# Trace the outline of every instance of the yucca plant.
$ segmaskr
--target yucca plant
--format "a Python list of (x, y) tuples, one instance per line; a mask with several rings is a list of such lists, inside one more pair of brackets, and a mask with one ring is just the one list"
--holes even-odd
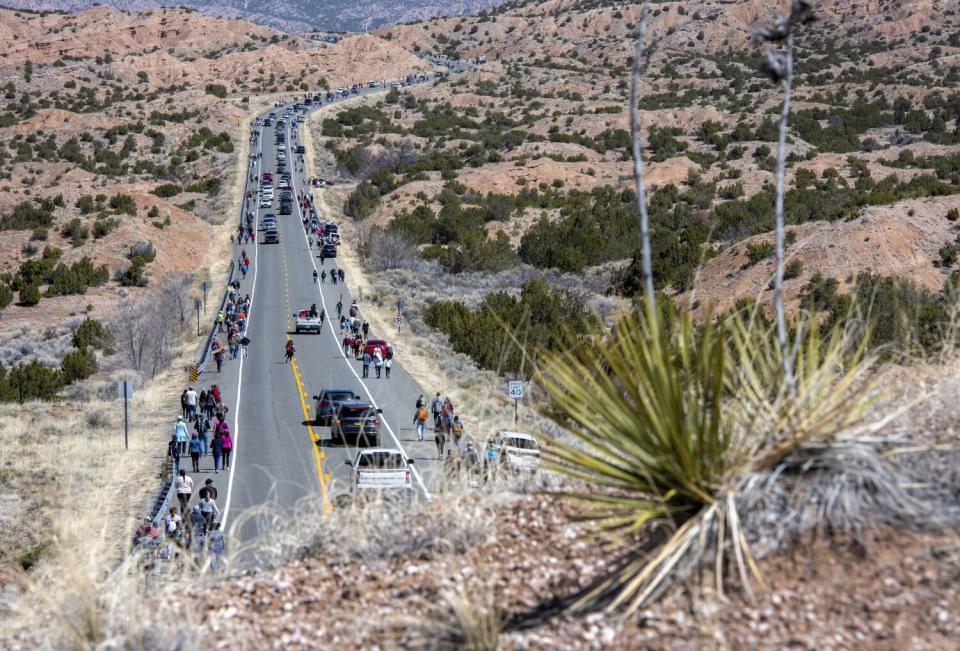
[(637, 552), (579, 599), (577, 607), (604, 605), (609, 609), (634, 610), (658, 595), (676, 579), (711, 565), (719, 590), (723, 589), (725, 575), (733, 571), (749, 593), (753, 581), (764, 583), (750, 550), (738, 503), (746, 486), (759, 474), (781, 468), (791, 455), (807, 446), (819, 445), (859, 424), (873, 395), (866, 377), (873, 363), (860, 348), (852, 350), (839, 329), (825, 339), (817, 328), (800, 329), (793, 352), (795, 389), (785, 389), (780, 348), (770, 330), (750, 315), (736, 315), (697, 326), (684, 314), (669, 334), (651, 308), (620, 322), (605, 341), (561, 354), (546, 354), (539, 378), (551, 400), (557, 420), (577, 439), (576, 444), (553, 440), (545, 452), (549, 466), (587, 484), (585, 488), (565, 493), (587, 505), (583, 516), (621, 543), (666, 527), (663, 542)]

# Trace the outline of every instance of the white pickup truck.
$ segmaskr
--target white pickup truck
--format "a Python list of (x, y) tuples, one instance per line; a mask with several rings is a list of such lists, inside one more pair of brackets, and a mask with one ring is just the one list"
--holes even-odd
[(293, 315), (295, 322), (295, 332), (298, 334), (302, 332), (312, 332), (319, 333), (322, 331), (323, 321), (319, 316), (311, 316), (309, 310), (301, 310)]
[(380, 448), (367, 448), (359, 450), (354, 461), (346, 460), (344, 463), (352, 468), (351, 490), (355, 494), (364, 491), (374, 490), (385, 491), (402, 491), (411, 490), (413, 486), (411, 467), (415, 460), (405, 458), (403, 454), (396, 449)]

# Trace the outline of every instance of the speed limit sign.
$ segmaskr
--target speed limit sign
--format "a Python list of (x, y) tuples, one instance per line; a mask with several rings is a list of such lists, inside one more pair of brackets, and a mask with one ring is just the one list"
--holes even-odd
[(523, 382), (520, 380), (509, 380), (507, 387), (507, 393), (508, 397), (518, 400), (523, 399), (524, 393)]

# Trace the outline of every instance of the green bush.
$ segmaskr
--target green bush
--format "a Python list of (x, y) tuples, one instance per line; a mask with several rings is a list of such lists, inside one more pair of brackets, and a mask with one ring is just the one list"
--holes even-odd
[(118, 193), (109, 198), (109, 206), (118, 214), (127, 214), (134, 217), (137, 213), (137, 209), (135, 201), (132, 196), (124, 193)]
[(155, 187), (152, 193), (159, 197), (166, 198), (178, 195), (182, 190), (177, 184), (171, 183), (165, 183)]
[(478, 310), (472, 311), (458, 301), (440, 301), (430, 305), (425, 314), (425, 322), (448, 336), (454, 349), (471, 357), (478, 366), (508, 375), (516, 375), (523, 368), (530, 369), (531, 357), (535, 359), (541, 350), (556, 350), (565, 345), (568, 330), (584, 337), (596, 332), (599, 326), (580, 299), (564, 291), (551, 290), (544, 279), (531, 279), (524, 284), (519, 299), (505, 292), (488, 293)]
[(48, 207), (25, 201), (16, 205), (11, 213), (0, 217), (0, 229), (9, 230), (25, 230), (51, 226), (53, 222), (52, 201)]
[(0, 283), (0, 310), (2, 310), (8, 306), (13, 300), (14, 295), (12, 290), (8, 285), (4, 283)]
[(748, 243), (745, 250), (745, 254), (748, 258), (749, 262), (751, 266), (771, 256), (774, 252), (775, 247), (773, 243), (764, 241)]
[(61, 227), (61, 233), (65, 238), (69, 239), (74, 247), (78, 247), (85, 243), (90, 234), (89, 229), (83, 224), (79, 218), (73, 218)]
[(101, 350), (109, 350), (112, 342), (112, 338), (108, 328), (96, 319), (89, 317), (79, 324), (72, 334), (72, 343), (75, 348), (82, 349), (88, 347)]
[(98, 366), (95, 353), (90, 349), (85, 347), (68, 352), (61, 361), (61, 375), (60, 379), (63, 384), (68, 384), (89, 377), (98, 371)]
[(794, 259), (787, 263), (784, 269), (784, 280), (789, 280), (797, 278), (801, 275), (803, 268), (802, 260)]
[(206, 84), (205, 89), (206, 93), (217, 97), (221, 99), (227, 97), (227, 90), (225, 86), (221, 84)]
[(24, 306), (35, 306), (41, 301), (41, 294), (39, 288), (35, 285), (28, 285), (19, 290), (19, 303)]

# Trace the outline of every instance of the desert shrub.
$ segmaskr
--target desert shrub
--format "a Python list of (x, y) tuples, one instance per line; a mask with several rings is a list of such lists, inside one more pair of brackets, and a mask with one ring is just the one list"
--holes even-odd
[(61, 227), (61, 233), (65, 238), (69, 239), (74, 247), (79, 247), (88, 239), (90, 234), (89, 230), (82, 222), (79, 218), (73, 218)]
[(109, 272), (104, 264), (96, 268), (88, 256), (84, 256), (81, 260), (69, 266), (62, 264), (57, 265), (48, 279), (49, 284), (45, 293), (47, 297), (79, 294), (84, 294), (88, 288), (102, 285), (109, 280)]
[(39, 288), (35, 285), (28, 285), (19, 290), (19, 303), (24, 306), (35, 306), (41, 301), (41, 294)]
[(49, 206), (40, 205), (25, 201), (16, 205), (11, 213), (4, 215), (0, 218), (0, 229), (9, 230), (25, 230), (51, 226), (53, 222), (52, 201)]
[(949, 221), (954, 222), (960, 220), (960, 210), (955, 208), (949, 210), (946, 215), (946, 217)]
[(108, 328), (96, 319), (88, 317), (83, 320), (73, 331), (71, 340), (74, 347), (80, 349), (88, 347), (103, 350), (108, 350), (111, 342), (111, 336)]
[(206, 193), (210, 195), (216, 194), (220, 190), (222, 183), (221, 179), (217, 177), (208, 177), (206, 178), (197, 180), (185, 189), (189, 192)]
[(93, 236), (97, 239), (104, 237), (114, 230), (119, 226), (119, 221), (117, 218), (107, 217), (95, 219), (93, 226)]
[(146, 270), (146, 265), (154, 260), (156, 256), (156, 251), (152, 244), (148, 242), (139, 242), (131, 247), (127, 257), (132, 262), (126, 270), (118, 270), (115, 275), (115, 280), (122, 286), (128, 286), (143, 287), (147, 285), (149, 280)]
[(787, 280), (793, 279), (799, 277), (803, 269), (802, 261), (798, 259), (794, 259), (787, 263), (784, 269), (784, 279)]
[(221, 84), (207, 84), (205, 87), (205, 91), (206, 93), (222, 99), (227, 96), (227, 90), (225, 86)]
[(93, 212), (96, 208), (94, 198), (90, 195), (81, 195), (74, 204), (80, 210), (81, 214), (88, 214)]
[(109, 206), (118, 214), (127, 214), (134, 217), (137, 213), (137, 208), (136, 203), (132, 196), (124, 193), (118, 193), (109, 198)]
[(554, 350), (563, 344), (565, 328), (585, 336), (596, 331), (598, 324), (580, 299), (563, 290), (552, 290), (544, 279), (531, 279), (524, 284), (519, 298), (502, 291), (487, 295), (477, 310), (473, 311), (458, 301), (439, 301), (427, 308), (424, 318), (427, 325), (446, 333), (454, 350), (469, 355), (478, 366), (507, 374), (517, 374), (524, 368), (530, 368), (531, 361), (541, 350)]
[(761, 261), (770, 257), (774, 251), (774, 243), (765, 241), (749, 242), (745, 249), (745, 255), (747, 255), (750, 265), (753, 265)]
[(60, 379), (61, 383), (65, 385), (91, 376), (98, 370), (98, 366), (96, 356), (92, 349), (84, 347), (72, 351), (66, 354), (61, 362), (61, 374)]
[(159, 197), (166, 198), (175, 196), (181, 192), (181, 188), (177, 184), (171, 183), (165, 183), (155, 187), (152, 193)]
[(48, 237), (48, 233), (47, 229), (42, 227), (38, 227), (32, 231), (30, 241), (46, 241)]
[(12, 290), (10, 286), (5, 283), (0, 283), (0, 310), (2, 310), (8, 306), (13, 300), (14, 295)]

